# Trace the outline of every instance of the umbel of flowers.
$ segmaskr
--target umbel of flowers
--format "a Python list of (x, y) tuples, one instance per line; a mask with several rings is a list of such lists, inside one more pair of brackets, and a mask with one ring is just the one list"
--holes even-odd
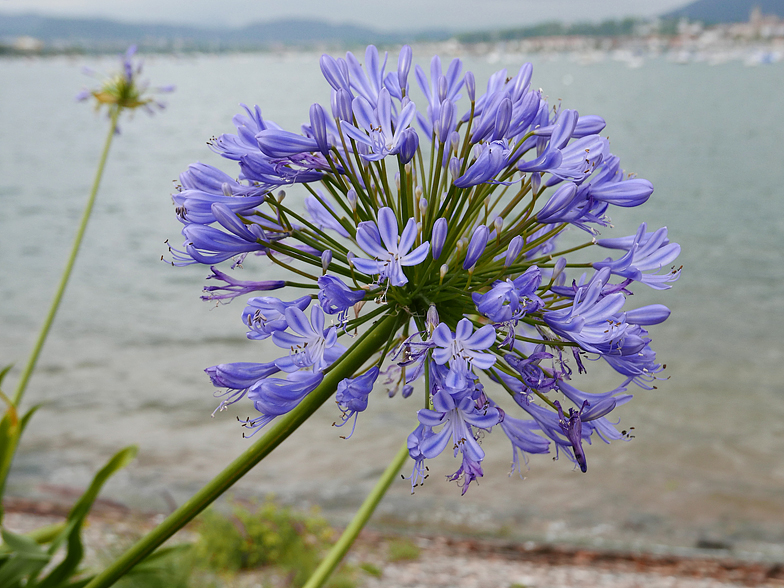
[[(220, 408), (247, 398), (258, 413), (242, 423), (250, 435), (290, 411), (316, 390), (332, 370), (341, 376), (331, 391), (343, 416), (339, 424), (353, 426), (370, 401), (381, 401), (373, 386), (407, 397), (423, 389), (423, 402), (413, 400), (408, 444), (412, 487), (424, 481), (427, 461), (448, 449), (457, 459), (453, 476), (465, 491), (482, 473), (481, 433), (499, 429), (511, 444), (514, 468), (520, 468), (519, 454), (561, 453), (586, 472), (585, 446), (595, 435), (606, 442), (624, 438), (608, 415), (630, 399), (629, 387), (651, 388), (663, 369), (650, 345), (648, 328), (669, 318), (669, 309), (659, 304), (629, 308), (626, 300), (635, 286), (666, 290), (681, 272), (672, 265), (681, 248), (668, 240), (666, 227), (650, 232), (644, 222), (634, 235), (597, 239), (600, 229), (610, 226), (610, 207), (635, 207), (647, 201), (654, 189), (649, 181), (625, 174), (602, 135), (605, 119), (550, 104), (541, 91), (531, 88), (532, 66), (526, 63), (516, 72), (498, 71), (490, 77), (483, 92), (458, 58), (444, 70), (439, 56), (432, 59), (429, 74), (413, 64), (410, 46), (402, 48), (396, 65), (370, 45), (362, 62), (350, 52), (345, 59), (321, 56), (321, 70), (332, 91), (330, 105), (313, 104), (298, 134), (264, 119), (258, 105), (233, 118), (238, 132), (211, 139), (211, 150), (239, 165), (236, 179), (206, 164), (195, 164), (180, 175), (181, 187), (173, 196), (185, 241), (181, 248), (171, 248), (173, 265), (206, 264), (212, 271), (203, 299), (225, 301), (250, 294), (241, 318), (250, 340), (270, 339), (281, 351), (273, 362), (220, 364), (206, 369), (221, 398)], [(619, 374), (618, 387), (600, 394), (583, 391), (574, 376), (586, 372), (587, 359), (604, 361)], [(240, 263), (261, 278), (272, 263), (286, 270), (289, 279), (238, 280)], [(282, 188), (297, 183), (307, 191), (303, 210), (287, 205)], [(585, 233), (586, 243), (565, 249), (558, 239), (569, 227)], [(590, 247), (597, 251), (594, 263), (570, 263), (569, 254)], [(494, 398), (510, 395), (516, 411), (502, 410)], [(425, 96), (415, 104), (411, 90), (415, 83)]]

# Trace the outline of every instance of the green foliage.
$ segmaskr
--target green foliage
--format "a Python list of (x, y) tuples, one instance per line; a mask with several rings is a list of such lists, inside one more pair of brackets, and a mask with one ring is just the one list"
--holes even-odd
[[(290, 586), (302, 586), (316, 568), (322, 556), (332, 541), (335, 532), (318, 513), (302, 514), (268, 499), (263, 504), (253, 504), (248, 508), (234, 503), (230, 516), (224, 515), (213, 509), (206, 511), (200, 518), (198, 529), (200, 536), (194, 551), (197, 562), (215, 570), (234, 572), (272, 566), (281, 570), (289, 579)], [(328, 585), (334, 588), (350, 588), (355, 585), (348, 570), (341, 574), (337, 574)]]
[(372, 576), (380, 578), (383, 574), (382, 570), (375, 565), (371, 563), (367, 562), (363, 562), (359, 564), (359, 568), (368, 574)]
[(420, 549), (414, 542), (409, 539), (397, 539), (392, 541), (391, 541), (388, 547), (388, 560), (392, 562), (412, 560), (417, 560), (420, 556)]
[[(128, 464), (136, 455), (136, 447), (130, 446), (117, 453), (97, 474), (84, 494), (73, 507), (63, 525), (50, 529), (46, 533), (19, 535), (2, 528), (3, 543), (0, 547), (0, 585), (4, 588), (78, 588), (86, 584), (87, 579), (73, 580), (81, 574), (79, 567), (85, 554), (81, 538), (81, 529), (88, 514), (102, 487), (111, 475)], [(48, 566), (65, 546), (65, 555), (55, 567)], [(21, 434), (27, 415), (16, 423), (9, 421)], [(14, 407), (10, 405), (9, 411), (3, 421), (10, 415), (15, 418), (15, 413), (10, 412)], [(46, 571), (45, 577), (39, 577)]]
[(115, 584), (116, 588), (196, 588), (192, 580), (192, 576), (194, 568), (194, 559), (192, 546), (188, 544), (183, 544), (172, 547), (161, 549), (135, 567)]
[(461, 42), (470, 43), (506, 41), (530, 38), (557, 36), (580, 36), (601, 37), (624, 36), (633, 34), (635, 27), (640, 21), (632, 18), (627, 18), (620, 20), (606, 20), (600, 23), (584, 23), (564, 24), (557, 21), (547, 22), (527, 27), (483, 32), (471, 32), (462, 34), (457, 37)]

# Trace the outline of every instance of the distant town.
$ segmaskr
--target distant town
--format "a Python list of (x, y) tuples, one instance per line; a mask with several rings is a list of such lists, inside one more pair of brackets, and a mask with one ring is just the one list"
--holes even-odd
[(755, 5), (750, 11), (748, 21), (707, 25), (686, 17), (645, 20), (629, 19), (591, 24), (546, 23), (524, 28), (457, 34), (446, 31), (426, 31), (411, 35), (378, 32), (356, 26), (294, 20), (277, 23), (261, 23), (238, 30), (222, 31), (160, 25), (133, 25), (104, 21), (53, 19), (32, 16), (14, 17), (0, 15), (0, 55), (16, 56), (105, 53), (118, 51), (134, 42), (147, 52), (169, 53), (265, 51), (329, 50), (373, 43), (383, 47), (409, 43), (434, 45), (441, 54), (467, 54), (484, 55), (491, 60), (514, 54), (547, 53), (570, 53), (576, 60), (587, 64), (609, 58), (627, 62), (630, 67), (640, 66), (646, 58), (660, 56), (681, 63), (700, 61), (712, 63), (740, 60), (750, 65), (775, 63), (784, 59), (784, 18), (774, 14), (766, 14)]

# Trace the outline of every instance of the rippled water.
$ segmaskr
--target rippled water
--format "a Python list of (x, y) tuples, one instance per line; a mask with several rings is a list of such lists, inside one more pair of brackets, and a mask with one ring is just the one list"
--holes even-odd
[[(633, 442), (590, 447), (588, 474), (575, 473), (569, 463), (535, 455), (525, 481), (507, 476), (512, 451), (500, 433), (485, 437), (486, 477), (464, 497), (441, 477), (457, 467), (448, 455), (434, 462), (429, 482), (411, 497), (408, 482), (394, 484), (376, 519), (467, 530), (478, 529), (525, 537), (690, 546), (701, 538), (719, 538), (742, 550), (780, 554), (784, 546), (784, 182), (781, 141), (784, 134), (784, 66), (748, 68), (738, 64), (680, 66), (654, 59), (634, 70), (612, 60), (583, 67), (566, 57), (534, 57), (534, 84), (584, 114), (602, 114), (608, 121), (607, 133), (625, 168), (653, 181), (657, 192), (643, 208), (614, 211), (615, 235), (631, 234), (641, 221), (669, 227), (671, 239), (682, 244), (682, 279), (665, 295), (637, 291), (634, 302), (665, 301), (674, 311), (671, 320), (653, 331), (654, 345), (672, 378), (618, 410), (624, 426), (636, 426)], [(165, 509), (167, 493), (182, 500), (247, 446), (233, 417), (245, 409), (210, 419), (215, 403), (203, 367), (229, 361), (265, 361), (275, 352), (263, 343), (246, 341), (240, 320), (241, 302), (216, 308), (197, 299), (207, 271), (202, 267), (173, 268), (160, 261), (165, 239), (179, 240), (179, 229), (168, 194), (178, 173), (196, 159), (223, 166), (204, 144), (211, 135), (229, 131), (238, 102), (260, 103), (265, 115), (293, 131), (305, 119), (312, 100), (328, 101), (328, 86), (319, 76), (317, 54), (149, 58), (145, 71), (156, 82), (177, 84), (164, 114), (126, 121), (112, 153), (94, 215), (63, 306), (28, 391), (27, 402), (46, 402), (26, 435), (9, 483), (11, 494), (44, 496), (63, 487), (83, 485), (108, 455), (127, 443), (140, 444), (139, 459), (110, 485), (107, 494), (136, 506)], [(106, 128), (106, 121), (72, 98), (87, 80), (79, 71), (84, 64), (111, 71), (114, 60), (0, 60), (0, 363), (17, 362), (6, 388), (12, 388), (42, 320), (76, 228)], [(239, 494), (277, 493), (284, 501), (321, 504), (336, 521), (349, 516), (415, 423), (413, 401), (378, 396), (348, 442), (331, 425), (338, 412), (329, 404), (236, 487)], [(491, 64), (477, 58), (466, 60), (480, 83), (501, 66), (516, 71), (523, 59)], [(594, 391), (604, 390), (611, 380), (591, 373)]]

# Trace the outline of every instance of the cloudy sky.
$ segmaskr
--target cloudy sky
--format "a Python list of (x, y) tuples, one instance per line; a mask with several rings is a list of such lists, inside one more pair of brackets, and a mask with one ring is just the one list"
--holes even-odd
[(164, 22), (210, 26), (227, 25), (233, 26), (288, 17), (303, 17), (364, 25), (380, 30), (441, 28), (464, 30), (531, 25), (548, 20), (577, 21), (596, 21), (633, 16), (653, 16), (687, 4), (690, 0), (386, 0), (128, 0), (121, 2), (101, 0), (0, 0), (0, 14), (32, 12), (55, 16), (82, 17), (103, 17), (132, 22)]

